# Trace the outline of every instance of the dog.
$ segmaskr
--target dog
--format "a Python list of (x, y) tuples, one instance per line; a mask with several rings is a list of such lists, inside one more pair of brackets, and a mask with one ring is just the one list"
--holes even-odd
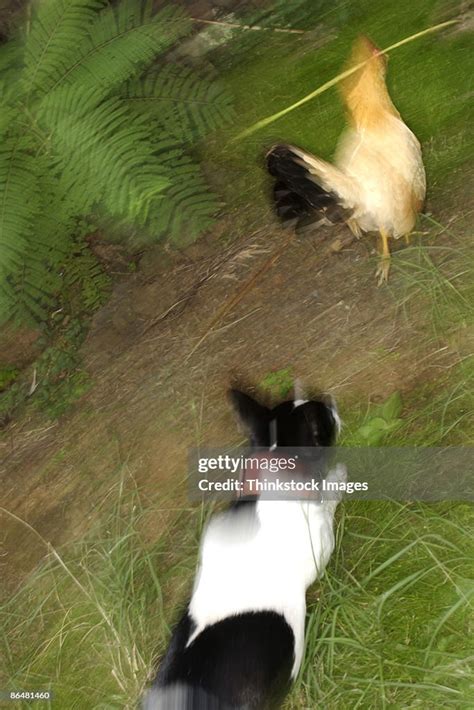
[[(203, 534), (198, 568), (190, 601), (173, 634), (155, 680), (143, 703), (143, 710), (257, 710), (274, 708), (280, 705), (297, 675), (303, 658), (307, 588), (322, 575), (334, 548), (333, 518), (340, 496), (336, 495), (330, 500), (267, 500), (260, 496), (246, 496), (210, 520)], [(340, 421), (334, 401), (296, 399), (283, 402), (271, 410), (241, 391), (231, 390), (230, 399), (249, 436), (251, 446), (268, 453), (286, 447), (328, 447), (333, 444), (340, 427)], [(346, 482), (346, 468), (339, 465), (329, 472), (326, 481)]]

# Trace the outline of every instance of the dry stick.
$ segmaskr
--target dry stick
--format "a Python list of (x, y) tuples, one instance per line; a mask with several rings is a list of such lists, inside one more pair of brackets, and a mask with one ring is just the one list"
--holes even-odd
[[(366, 60), (341, 73), (298, 101), (282, 110), (272, 115), (262, 119), (232, 138), (230, 142), (234, 142), (253, 134), (260, 129), (270, 124), (319, 95), (349, 76), (356, 72), (370, 60)], [(458, 23), (458, 20), (451, 20), (426, 29), (408, 37), (380, 51), (385, 54), (399, 47), (426, 35), (437, 31), (450, 25)]]
[(189, 353), (184, 361), (186, 363), (200, 346), (212, 331), (214, 327), (230, 309), (234, 307), (239, 302), (255, 283), (260, 276), (261, 276), (274, 265), (281, 255), (286, 249), (294, 238), (294, 234), (292, 232), (283, 243), (247, 281), (237, 293), (221, 307), (211, 321), (203, 335)]
[(262, 307), (258, 307), (229, 323), (226, 324), (214, 330), (214, 333), (220, 333), (223, 331), (232, 327), (246, 319), (252, 316), (256, 313), (261, 310)]
[(286, 28), (276, 28), (259, 26), (243, 25), (236, 23), (232, 23), (224, 21), (210, 20), (195, 18), (191, 18), (194, 22), (212, 25), (215, 25), (227, 27), (244, 30), (259, 31), (270, 31), (283, 33), (304, 34), (305, 30), (292, 29)]

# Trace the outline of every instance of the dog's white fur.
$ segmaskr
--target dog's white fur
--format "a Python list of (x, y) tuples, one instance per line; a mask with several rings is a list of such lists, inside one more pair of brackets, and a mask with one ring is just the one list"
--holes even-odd
[[(238, 513), (238, 518), (228, 512), (213, 518), (206, 529), (201, 548), (200, 562), (189, 609), (190, 614), (196, 626), (188, 644), (208, 626), (226, 618), (243, 612), (274, 611), (282, 615), (292, 629), (295, 639), (295, 655), (291, 678), (296, 678), (303, 657), (306, 604), (305, 591), (324, 571), (334, 547), (333, 518), (340, 496), (333, 495), (333, 499), (321, 502), (305, 501), (277, 501), (259, 500), (256, 504), (256, 516)], [(327, 481), (346, 482), (347, 474), (344, 465), (338, 465), (328, 474)]]

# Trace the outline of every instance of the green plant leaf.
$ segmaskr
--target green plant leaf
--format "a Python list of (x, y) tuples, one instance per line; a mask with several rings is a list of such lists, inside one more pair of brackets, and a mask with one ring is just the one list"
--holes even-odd
[[(74, 301), (80, 292), (85, 310), (92, 311), (101, 301), (109, 282), (85, 243), (78, 247), (84, 219), (116, 227), (122, 223), (137, 236), (136, 241), (165, 238), (181, 246), (192, 241), (211, 224), (218, 205), (191, 156), (185, 152), (185, 145), (220, 125), (230, 114), (230, 100), (215, 79), (200, 77), (189, 69), (173, 67), (169, 61), (154, 65), (154, 71), (141, 81), (141, 74), (192, 27), (183, 9), (172, 5), (157, 12), (153, 0), (122, 0), (112, 3), (101, 0), (52, 0), (35, 4), (23, 42), (13, 40), (0, 47), (0, 66), (4, 71), (0, 135), (0, 320), (47, 321), (49, 311), (64, 302), (64, 293)], [(162, 111), (150, 111), (148, 100)]]
[(230, 96), (221, 84), (213, 78), (200, 77), (193, 69), (168, 64), (154, 68), (142, 78), (136, 79), (128, 83), (125, 88), (124, 99), (134, 111), (149, 113), (166, 132), (180, 141), (186, 142), (203, 136), (230, 121), (234, 114)]
[(71, 95), (71, 102), (68, 112), (57, 118), (50, 138), (61, 161), (62, 179), (67, 189), (78, 195), (80, 205), (80, 193), (95, 193), (95, 204), (104, 206), (110, 214), (144, 224), (160, 197), (162, 190), (170, 184), (162, 164), (152, 152), (147, 127), (142, 119), (132, 117), (122, 102), (115, 98), (109, 98), (83, 116), (78, 109), (80, 95)]
[(388, 421), (395, 418), (399, 417), (401, 413), (403, 408), (403, 404), (401, 396), (399, 392), (394, 392), (382, 405), (381, 413), (382, 417)]
[(358, 433), (364, 438), (369, 438), (373, 433), (384, 432), (386, 431), (388, 426), (386, 420), (380, 417), (373, 417), (365, 424), (358, 429)]
[(273, 397), (283, 397), (287, 396), (294, 386), (294, 377), (291, 368), (285, 368), (276, 371), (270, 372), (264, 377), (260, 384), (261, 388), (268, 390)]
[(0, 368), (0, 391), (4, 390), (12, 384), (16, 380), (20, 371), (16, 367), (10, 366)]
[(15, 303), (15, 291), (13, 283), (14, 278), (21, 270), (28, 252), (29, 239), (39, 211), (40, 202), (39, 183), (39, 165), (25, 148), (19, 137), (13, 137), (0, 146), (0, 308), (0, 323), (10, 317)]
[(106, 5), (106, 0), (51, 0), (36, 4), (36, 12), (33, 18), (25, 49), (25, 70), (22, 82), (26, 92), (38, 91), (44, 94), (64, 77), (76, 60), (79, 48), (88, 41), (90, 28), (99, 10)]

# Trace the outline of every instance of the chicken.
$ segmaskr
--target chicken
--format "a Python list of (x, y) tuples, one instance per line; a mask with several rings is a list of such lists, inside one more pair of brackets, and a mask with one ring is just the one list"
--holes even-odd
[(378, 231), (381, 239), (381, 259), (377, 271), (378, 285), (387, 281), (390, 267), (389, 239), (404, 237), (408, 240), (424, 201), (426, 187), (425, 174), (419, 141), (403, 121), (391, 100), (385, 82), (387, 57), (363, 36), (356, 41), (349, 62), (349, 67), (365, 62), (363, 66), (343, 81), (341, 93), (347, 109), (349, 126), (340, 138), (333, 165), (295, 146), (284, 144), (273, 146), (266, 156), (268, 170), (275, 179), (274, 194), (277, 212), (283, 222), (300, 225), (321, 218), (332, 223), (345, 222), (358, 238), (362, 232)]

